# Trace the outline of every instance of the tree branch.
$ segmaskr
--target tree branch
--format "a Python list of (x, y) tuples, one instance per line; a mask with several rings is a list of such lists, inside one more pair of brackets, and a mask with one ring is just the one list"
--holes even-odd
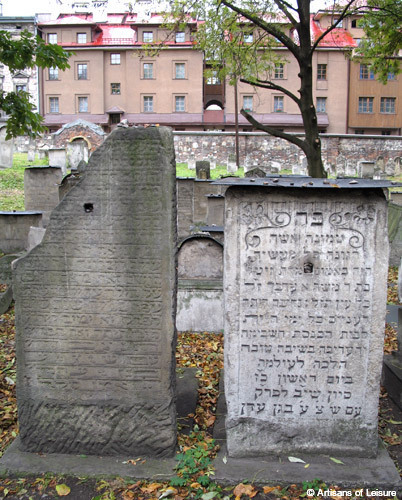
[(293, 55), (297, 58), (299, 54), (299, 47), (295, 44), (291, 38), (286, 35), (272, 23), (267, 23), (257, 16), (249, 12), (234, 5), (227, 0), (219, 0), (219, 2), (240, 15), (244, 17), (250, 21), (254, 24), (262, 29), (276, 38), (288, 48)]
[(299, 98), (287, 89), (270, 81), (266, 81), (258, 79), (255, 81), (248, 80), (244, 78), (240, 78), (240, 82), (255, 86), (272, 90), (277, 90), (291, 98), (300, 108), (301, 103)]
[(326, 36), (338, 26), (343, 19), (349, 15), (348, 11), (351, 6), (356, 0), (350, 0), (344, 8), (336, 22), (333, 24), (325, 31), (320, 35), (311, 48), (311, 53), (313, 53), (325, 36)]
[(288, 8), (292, 9), (293, 10), (297, 10), (285, 1), (283, 0), (274, 0), (275, 3), (278, 7), (286, 16), (295, 28), (297, 27), (298, 23), (298, 22), (289, 11)]
[(264, 125), (257, 121), (253, 116), (248, 113), (243, 109), (240, 112), (256, 129), (261, 130), (273, 136), (284, 139), (294, 144), (303, 150), (307, 154), (308, 148), (305, 142), (297, 137), (284, 132), (278, 130), (272, 127)]

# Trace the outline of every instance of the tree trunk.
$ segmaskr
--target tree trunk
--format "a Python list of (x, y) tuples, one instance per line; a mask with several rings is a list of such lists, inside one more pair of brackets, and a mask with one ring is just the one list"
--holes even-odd
[(307, 157), (308, 169), (309, 176), (320, 178), (327, 177), (322, 161), (321, 154), (321, 141), (319, 137), (318, 125), (315, 107), (313, 100), (313, 76), (311, 44), (309, 0), (299, 0), (299, 7), (300, 23), (298, 32), (300, 40), (300, 50), (297, 58), (300, 70), (299, 76), (301, 82), (300, 91), (300, 109), (302, 116), (305, 133), (305, 146), (304, 151)]

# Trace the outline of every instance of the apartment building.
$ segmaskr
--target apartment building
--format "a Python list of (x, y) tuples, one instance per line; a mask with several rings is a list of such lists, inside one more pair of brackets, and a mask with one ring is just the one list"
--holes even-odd
[[(302, 119), (296, 104), (287, 96), (275, 91), (255, 88), (239, 82), (236, 87), (220, 81), (217, 75), (202, 76), (208, 64), (201, 52), (194, 49), (194, 32), (197, 28), (197, 20), (190, 20), (184, 30), (171, 33), (161, 27), (163, 19), (159, 14), (129, 12), (117, 14), (105, 13), (78, 12), (73, 14), (61, 14), (57, 19), (40, 22), (37, 31), (50, 43), (57, 43), (74, 53), (70, 60), (70, 69), (63, 71), (52, 68), (40, 71), (40, 107), (47, 126), (53, 130), (79, 117), (100, 125), (108, 131), (124, 118), (131, 124), (156, 124), (172, 126), (176, 130), (233, 130), (236, 122), (236, 105), (252, 112), (256, 119), (265, 124), (291, 132), (303, 132)], [(390, 77), (390, 83), (385, 86), (376, 81), (365, 65), (349, 61), (351, 52), (357, 46), (362, 35), (356, 19), (350, 18), (323, 39), (314, 54), (314, 94), (320, 131), (328, 133), (352, 133), (401, 134), (401, 116), (398, 110), (401, 94), (400, 77)], [(299, 87), (297, 62), (285, 47), (278, 46), (275, 50), (280, 59), (273, 69), (272, 78), (297, 95)], [(311, 17), (312, 38), (317, 39), (333, 19), (331, 11), (321, 11)], [(251, 131), (252, 127), (243, 116), (238, 115), (239, 130)]]
[[(37, 110), (39, 103), (38, 78), (38, 71), (36, 67), (23, 69), (19, 71), (11, 72), (7, 65), (0, 64), (0, 91), (7, 92), (13, 92), (26, 91), (31, 95), (30, 100)], [(19, 39), (22, 31), (27, 30), (34, 35), (36, 29), (35, 24), (35, 17), (22, 17), (0, 16), (0, 30), (5, 31), (11, 34), (12, 39)], [(6, 119), (4, 112), (0, 110), (0, 118), (2, 122)]]

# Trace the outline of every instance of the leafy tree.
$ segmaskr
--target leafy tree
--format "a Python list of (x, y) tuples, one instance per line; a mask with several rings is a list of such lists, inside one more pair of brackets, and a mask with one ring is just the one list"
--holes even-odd
[[(335, 14), (332, 24), (315, 39), (311, 36), (310, 0), (173, 0), (171, 13), (177, 24), (184, 23), (188, 16), (194, 17), (202, 21), (196, 34), (197, 48), (204, 51), (206, 59), (212, 70), (219, 70), (221, 78), (228, 78), (233, 84), (238, 80), (256, 87), (282, 92), (297, 104), (302, 117), (305, 135), (304, 139), (259, 122), (243, 108), (240, 113), (257, 129), (286, 140), (300, 147), (306, 155), (309, 174), (314, 177), (325, 177), (326, 173), (323, 166), (316, 111), (313, 99), (313, 55), (319, 44), (329, 33), (338, 27), (344, 18), (359, 11), (360, 7), (355, 4), (360, 0), (350, 0), (342, 6), (333, 5)], [(283, 51), (271, 50), (280, 47), (285, 47), (288, 51), (288, 57), (292, 57), (298, 62), (300, 85), (298, 93), (294, 93), (274, 79), (275, 65), (284, 59)], [(378, 0), (391, 5), (396, 0)], [(373, 3), (377, 0), (367, 0)], [(389, 49), (384, 48), (384, 54)], [(253, 34), (253, 38), (246, 36)]]
[(359, 24), (364, 30), (366, 35), (361, 42), (356, 52), (356, 58), (361, 58), (370, 64), (371, 68), (382, 83), (386, 84), (390, 73), (395, 75), (400, 73), (400, 65), (401, 57), (398, 52), (402, 49), (402, 4), (401, 0), (367, 0), (366, 4), (360, 7), (356, 7), (357, 11), (364, 14)]
[[(0, 62), (9, 67), (10, 71), (13, 72), (36, 66), (43, 68), (50, 67), (57, 67), (63, 70), (69, 67), (68, 60), (72, 53), (64, 51), (60, 46), (53, 44), (47, 44), (38, 36), (24, 30), (19, 39), (13, 39), (11, 34), (6, 31), (0, 31)], [(46, 130), (42, 124), (43, 119), (39, 114), (34, 111), (34, 106), (29, 100), (29, 93), (22, 91), (18, 92), (0, 93), (0, 108), (8, 115), (7, 124), (7, 139), (26, 134), (33, 137)]]

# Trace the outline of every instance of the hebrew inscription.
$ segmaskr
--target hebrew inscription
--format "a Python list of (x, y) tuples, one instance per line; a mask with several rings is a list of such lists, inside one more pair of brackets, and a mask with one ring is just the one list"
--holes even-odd
[(52, 214), (44, 241), (14, 267), (14, 283), (17, 307), (18, 357), (18, 401), (21, 442), (25, 451), (100, 454), (122, 454), (164, 456), (174, 453), (176, 437), (173, 372), (174, 327), (176, 214), (175, 209), (175, 167), (172, 135), (168, 129), (162, 128), (116, 130), (92, 156), (83, 180), (70, 192)]
[(284, 193), (242, 190), (233, 188), (227, 198), (228, 227), (225, 254), (226, 328), (225, 367), (228, 410), (227, 428), (229, 452), (233, 455), (262, 454), (269, 451), (304, 450), (347, 450), (355, 453), (376, 453), (376, 420), (385, 312), (385, 287), (387, 256), (385, 202), (380, 195), (367, 197), (362, 193), (347, 195), (343, 192), (308, 195), (297, 190)]

